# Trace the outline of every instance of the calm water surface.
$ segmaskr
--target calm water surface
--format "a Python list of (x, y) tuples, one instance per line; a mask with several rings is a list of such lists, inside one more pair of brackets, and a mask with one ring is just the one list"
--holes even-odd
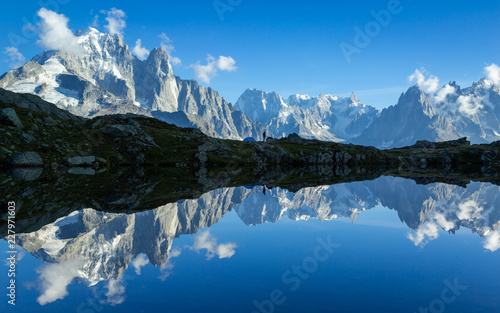
[[(418, 186), (414, 181), (400, 178), (382, 177), (376, 180), (302, 189), (294, 192), (274, 187), (263, 192), (264, 187), (243, 187), (214, 190), (195, 200), (184, 200), (149, 211), (132, 214), (102, 213), (91, 208), (75, 212), (32, 233), (18, 234), (17, 301), (15, 308), (8, 306), (6, 296), (0, 305), (1, 311), (24, 312), (347, 312), (500, 312), (500, 187), (487, 183), (472, 182), (466, 188), (439, 183)], [(2, 287), (7, 285), (5, 274), (0, 276)], [(6, 241), (1, 241), (0, 249), (8, 251)], [(8, 267), (2, 262), (3, 273)]]

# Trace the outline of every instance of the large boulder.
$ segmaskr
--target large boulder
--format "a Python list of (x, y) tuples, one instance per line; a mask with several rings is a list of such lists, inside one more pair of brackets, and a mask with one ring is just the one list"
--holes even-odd
[(18, 117), (14, 109), (10, 108), (6, 108), (1, 111), (0, 112), (0, 121), (7, 125), (14, 126), (20, 129), (21, 129), (25, 128), (21, 121)]
[(38, 166), (42, 166), (43, 162), (39, 154), (35, 152), (21, 152), (19, 153), (14, 153), (9, 159), (9, 164), (13, 166), (21, 167)]

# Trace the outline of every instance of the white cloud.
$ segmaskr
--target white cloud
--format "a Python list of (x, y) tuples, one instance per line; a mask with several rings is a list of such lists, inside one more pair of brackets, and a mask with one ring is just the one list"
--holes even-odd
[(39, 45), (49, 49), (58, 50), (69, 53), (74, 53), (76, 54), (82, 52), (82, 48), (78, 45), (78, 39), (68, 27), (69, 19), (62, 14), (58, 14), (55, 12), (42, 8), (38, 11), (38, 15), (41, 19), (39, 26), (39, 34), (40, 38), (37, 42)]
[(176, 57), (170, 57), (170, 60), (171, 64), (175, 65), (177, 66), (182, 64), (182, 62), (180, 58)]
[(170, 254), (169, 259), (178, 257), (179, 255), (180, 257), (181, 251), (180, 249), (175, 249), (171, 251)]
[(25, 63), (26, 60), (24, 56), (19, 52), (17, 48), (13, 47), (6, 47), (4, 53), (8, 55), (10, 59), (10, 68), (17, 68), (21, 66)]
[(496, 85), (500, 85), (500, 67), (496, 64), (491, 64), (491, 65), (486, 67), (484, 70), (486, 77), (492, 84)]
[(477, 114), (478, 111), (484, 107), (482, 103), (481, 104), (482, 98), (479, 98), (471, 96), (465, 96), (461, 95), (457, 100), (458, 105), (459, 103), (459, 111), (467, 115), (471, 116)]
[(222, 71), (230, 71), (228, 72), (236, 71), (237, 69), (237, 67), (235, 65), (236, 62), (232, 57), (220, 56), (218, 62), (218, 69)]
[(158, 36), (161, 40), (161, 48), (167, 52), (170, 58), (170, 63), (177, 66), (182, 64), (181, 58), (172, 56), (173, 51), (175, 51), (175, 47), (173, 46), (172, 41), (165, 33), (163, 33)]
[(448, 221), (444, 215), (445, 214), (440, 213), (436, 213), (434, 216), (434, 219), (438, 225), (444, 229), (444, 230), (449, 231), (455, 227), (454, 223), (450, 221)]
[(437, 103), (445, 102), (446, 99), (448, 95), (450, 95), (455, 94), (456, 90), (456, 88), (448, 84), (443, 87), (443, 88), (439, 90), (434, 98)]
[(141, 274), (141, 268), (145, 266), (149, 263), (147, 256), (143, 254), (139, 254), (131, 263), (132, 265), (135, 269), (136, 274), (139, 275)]
[(101, 13), (107, 14), (107, 17), (105, 18), (108, 23), (105, 27), (109, 34), (113, 35), (117, 34), (123, 37), (123, 31), (126, 26), (126, 22), (125, 21), (126, 17), (126, 13), (124, 11), (114, 8), (110, 9), (112, 10), (106, 11), (101, 11)]
[(219, 256), (220, 259), (224, 258), (228, 258), (232, 257), (235, 253), (235, 248), (237, 248), (237, 245), (234, 243), (225, 243), (227, 244), (222, 244), (218, 245), (215, 253)]
[(457, 213), (457, 217), (461, 220), (469, 220), (474, 217), (479, 215), (480, 216), (481, 215), (481, 211), (483, 211), (483, 208), (478, 205), (477, 202), (471, 199), (469, 199), (466, 201), (458, 204), (459, 211)]
[(416, 82), (417, 86), (419, 87), (428, 93), (432, 93), (436, 92), (439, 88), (439, 78), (435, 76), (431, 75), (428, 74), (425, 70), (426, 69), (422, 69), (422, 71), (417, 69), (412, 75), (408, 77), (408, 79), (411, 83)]
[(38, 297), (37, 302), (42, 305), (53, 302), (59, 299), (63, 299), (68, 294), (67, 287), (78, 274), (78, 270), (83, 263), (79, 261), (69, 261), (67, 262), (50, 264), (36, 271), (40, 274), (41, 285), (40, 283), (42, 294)]
[(409, 233), (411, 234), (408, 234), (407, 238), (414, 242), (415, 246), (422, 245), (422, 246), (426, 244), (427, 243), (426, 239), (431, 240), (438, 238), (438, 227), (436, 223), (430, 222), (428, 222), (423, 225), (420, 226), (415, 232), (415, 234)]
[(499, 231), (495, 231), (487, 236), (484, 242), (484, 248), (493, 252), (499, 249), (500, 249), (500, 233)]
[(236, 61), (232, 57), (226, 56), (220, 56), (218, 60), (209, 54), (206, 59), (207, 63), (206, 65), (202, 65), (198, 63), (190, 66), (195, 69), (195, 78), (207, 84), (209, 84), (212, 79), (217, 75), (218, 71), (224, 71), (233, 72), (237, 70), (237, 68), (235, 65)]
[(107, 299), (106, 302), (107, 303), (114, 306), (123, 303), (125, 300), (125, 287), (121, 279), (110, 279), (107, 284), (105, 288), (109, 290), (106, 294)]
[(142, 46), (142, 40), (140, 39), (139, 38), (136, 42), (135, 46), (132, 50), (132, 54), (133, 52), (139, 59), (144, 60), (149, 54), (149, 50), (143, 47)]
[(201, 250), (205, 250), (207, 251), (206, 255), (208, 259), (212, 259), (216, 254), (220, 259), (224, 258), (228, 258), (232, 257), (235, 253), (235, 249), (238, 246), (234, 243), (217, 244), (216, 238), (212, 236), (208, 230), (198, 234), (195, 238), (193, 249), (198, 252)]

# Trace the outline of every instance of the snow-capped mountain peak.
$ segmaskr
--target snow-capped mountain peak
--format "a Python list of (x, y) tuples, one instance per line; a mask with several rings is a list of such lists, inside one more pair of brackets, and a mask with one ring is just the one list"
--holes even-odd
[(88, 28), (75, 34), (80, 50), (76, 53), (67, 53), (60, 51), (44, 51), (20, 68), (9, 72), (0, 77), (0, 87), (15, 92), (35, 94), (48, 101), (77, 115), (88, 117), (99, 115), (122, 113), (132, 113), (153, 116), (165, 121), (185, 127), (198, 127), (208, 134), (224, 138), (241, 139), (249, 136), (259, 138), (264, 130), (263, 126), (251, 120), (228, 103), (214, 90), (201, 86), (196, 82), (183, 80), (175, 76), (170, 61), (169, 55), (164, 49), (158, 48), (153, 49), (146, 60), (142, 61), (132, 54), (129, 48), (119, 35), (111, 35), (101, 32), (94, 28)]
[(236, 107), (243, 111), (246, 115), (268, 126), (269, 133), (278, 137), (283, 137), (295, 132), (305, 138), (333, 141), (345, 141), (360, 134), (378, 115), (378, 110), (372, 107), (363, 105), (354, 94), (349, 98), (344, 98), (328, 94), (321, 94), (315, 97), (297, 94), (290, 96), (285, 102), (280, 95), (259, 90), (251, 89), (243, 93), (236, 103)]

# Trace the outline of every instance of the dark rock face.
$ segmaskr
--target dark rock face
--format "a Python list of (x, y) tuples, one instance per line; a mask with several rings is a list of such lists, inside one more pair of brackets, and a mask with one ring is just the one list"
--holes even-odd
[(23, 152), (19, 153), (15, 153), (10, 157), (9, 161), (10, 165), (20, 167), (41, 166), (43, 165), (43, 162), (41, 158), (38, 153), (34, 152)]
[(7, 108), (0, 111), (0, 121), (5, 124), (16, 127), (20, 129), (24, 129), (24, 126), (21, 121), (18, 117), (14, 109), (10, 108)]

